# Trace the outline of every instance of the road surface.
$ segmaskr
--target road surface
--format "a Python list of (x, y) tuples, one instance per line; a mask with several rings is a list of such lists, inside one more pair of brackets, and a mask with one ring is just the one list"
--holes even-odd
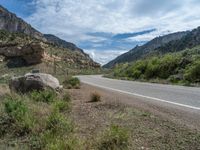
[(166, 85), (149, 83), (145, 83), (132, 81), (128, 81), (112, 79), (104, 78), (100, 75), (87, 75), (83, 76), (77, 76), (81, 81), (82, 82), (87, 84), (105, 89), (130, 95), (141, 99), (142, 100), (146, 100), (154, 102), (157, 102), (170, 105), (172, 106), (176, 106), (194, 110), (199, 111), (200, 111), (200, 88), (194, 87), (186, 87), (182, 86)]

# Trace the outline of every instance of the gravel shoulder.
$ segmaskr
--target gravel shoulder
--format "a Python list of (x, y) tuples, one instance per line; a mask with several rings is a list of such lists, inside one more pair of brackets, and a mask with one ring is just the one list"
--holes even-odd
[[(85, 145), (92, 145), (95, 139), (100, 136), (102, 132), (112, 124), (116, 124), (125, 128), (129, 129), (130, 137), (131, 149), (196, 149), (200, 149), (200, 129), (199, 127), (200, 123), (199, 112), (196, 112), (181, 108), (175, 107), (165, 107), (161, 105), (155, 103), (153, 104), (147, 101), (144, 101), (131, 96), (111, 91), (106, 90), (85, 84), (82, 84), (81, 89), (70, 90), (70, 94), (72, 95), (72, 104), (73, 102), (72, 114), (71, 114), (77, 126), (77, 134), (84, 141), (86, 141)], [(93, 103), (89, 103), (90, 97), (92, 92), (98, 92), (101, 96), (101, 102)]]
[(171, 105), (154, 101), (149, 101), (146, 99), (139, 98), (129, 95), (112, 91), (107, 90), (97, 87), (86, 84), (83, 84), (82, 87), (83, 92), (88, 96), (83, 99), (89, 99), (89, 93), (91, 93), (95, 91), (99, 92), (102, 97), (103, 102), (114, 102), (133, 107), (139, 109), (143, 111), (147, 111), (151, 113), (164, 119), (166, 119), (174, 122), (174, 123), (186, 126), (192, 129), (195, 129), (200, 130), (200, 111), (198, 110), (194, 111), (193, 109), (186, 108), (184, 107)]

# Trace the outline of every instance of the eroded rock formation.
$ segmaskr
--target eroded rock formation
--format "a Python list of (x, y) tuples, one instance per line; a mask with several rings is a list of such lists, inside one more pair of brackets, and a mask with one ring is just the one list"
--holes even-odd
[(15, 59), (19, 58), (24, 60), (24, 62), (28, 65), (37, 64), (42, 62), (43, 55), (44, 53), (44, 49), (42, 43), (28, 43), (30, 44), (22, 45), (11, 45), (5, 44), (7, 45), (1, 45), (0, 50), (0, 55), (4, 56), (6, 60), (11, 59)]

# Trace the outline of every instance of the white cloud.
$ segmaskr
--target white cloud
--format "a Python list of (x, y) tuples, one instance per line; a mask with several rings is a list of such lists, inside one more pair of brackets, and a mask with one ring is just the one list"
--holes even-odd
[[(164, 33), (173, 32), (191, 29), (196, 27), (200, 25), (200, 13), (197, 11), (200, 9), (200, 5), (199, 0), (133, 0), (70, 0), (34, 0), (35, 12), (30, 16), (26, 20), (42, 32), (47, 33), (51, 33), (57, 35), (66, 40), (73, 42), (77, 44), (90, 40), (94, 42), (102, 39), (99, 37), (92, 37), (86, 33), (93, 32), (107, 32), (116, 34), (119, 33), (124, 33), (141, 31), (147, 29), (155, 28), (158, 30), (147, 35), (143, 35), (130, 39), (133, 40), (140, 41), (149, 40), (155, 37)], [(105, 56), (106, 51), (102, 50), (103, 51), (95, 51), (95, 60), (103, 63), (108, 61), (114, 57), (107, 57), (107, 55), (117, 56), (119, 51), (115, 52), (115, 50), (109, 51)], [(86, 51), (91, 53), (95, 50)]]
[(98, 62), (103, 65), (109, 62), (109, 60), (111, 60), (122, 54), (126, 52), (126, 50), (117, 50), (119, 51), (113, 50), (100, 51), (98, 50), (84, 50), (85, 52), (89, 54), (92, 59)]

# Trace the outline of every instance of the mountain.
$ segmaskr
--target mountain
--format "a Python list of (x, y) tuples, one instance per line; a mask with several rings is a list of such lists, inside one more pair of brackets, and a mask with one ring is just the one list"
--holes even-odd
[(25, 22), (25, 21), (18, 17), (14, 14), (10, 12), (2, 6), (0, 4), (0, 30), (5, 30), (11, 32), (16, 32), (23, 33), (30, 36), (35, 38), (38, 39), (43, 40), (41, 41), (48, 42), (54, 44), (54, 45), (62, 48), (66, 48), (73, 51), (79, 51), (86, 55), (83, 50), (79, 48), (74, 44), (61, 39), (58, 37), (54, 35), (50, 34), (43, 34), (38, 31), (35, 29), (29, 24)]
[(111, 68), (115, 66), (117, 64), (122, 63), (135, 61), (146, 56), (147, 55), (151, 52), (158, 48), (163, 46), (173, 41), (181, 40), (184, 37), (190, 32), (187, 31), (185, 32), (180, 32), (174, 33), (167, 35), (159, 37), (157, 37), (152, 40), (141, 46), (137, 46), (126, 53), (123, 54), (119, 56), (115, 59), (111, 61), (102, 67), (107, 68)]
[(76, 46), (75, 44), (71, 43), (61, 39), (58, 37), (54, 35), (50, 34), (44, 34), (44, 36), (47, 40), (49, 42), (55, 45), (60, 47), (69, 49), (73, 51), (79, 51), (83, 53), (84, 53), (84, 51)]
[(41, 33), (35, 29), (29, 24), (28, 24), (20, 18), (19, 18), (14, 14), (10, 12), (6, 9), (0, 5), (0, 29), (2, 30), (6, 30), (10, 32), (18, 32), (26, 34), (33, 37), (37, 39), (45, 40), (45, 38), (44, 38), (42, 33)]
[(93, 67), (100, 67), (100, 65), (92, 60), (83, 50), (79, 48), (74, 44), (63, 40), (53, 35), (48, 34), (44, 35), (32, 27), (32, 26), (16, 16), (16, 15), (10, 12), (6, 9), (0, 5), (0, 55), (4, 56), (6, 61), (9, 60), (8, 64), (11, 66), (31, 65), (40, 63), (44, 61), (52, 61), (56, 60), (62, 63), (63, 67), (67, 65), (68, 66), (72, 66), (76, 67), (78, 66), (82, 68)]
[(200, 27), (197, 28), (189, 32), (183, 37), (179, 40), (174, 40), (162, 46), (157, 48), (157, 49), (154, 50), (161, 53), (171, 52), (175, 52), (183, 50), (187, 48), (192, 48), (196, 46), (200, 45)]

